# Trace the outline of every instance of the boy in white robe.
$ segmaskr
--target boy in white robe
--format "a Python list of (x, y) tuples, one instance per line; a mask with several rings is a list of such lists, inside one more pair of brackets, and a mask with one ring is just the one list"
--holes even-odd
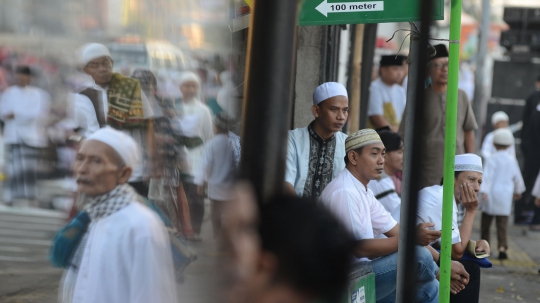
[(493, 145), (497, 152), (493, 154), (485, 163), (484, 178), (480, 191), (482, 195), (481, 237), (489, 242), (490, 234), (490, 228), (493, 218), (496, 218), (498, 245), (499, 249), (499, 259), (507, 259), (506, 249), (508, 249), (507, 238), (507, 232), (508, 218), (511, 213), (512, 201), (520, 199), (522, 193), (526, 190), (517, 159), (508, 153), (508, 149), (512, 146), (514, 139), (512, 132), (506, 128), (502, 128), (493, 131)]

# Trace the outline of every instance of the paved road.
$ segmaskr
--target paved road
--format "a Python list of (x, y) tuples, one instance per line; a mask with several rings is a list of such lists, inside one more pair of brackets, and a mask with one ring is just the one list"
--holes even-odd
[[(52, 236), (64, 224), (66, 215), (57, 211), (13, 208), (0, 205), (0, 303), (57, 303), (57, 293), (62, 271), (51, 267), (46, 259)], [(218, 269), (223, 262), (223, 256), (216, 253), (216, 246), (212, 238), (211, 225), (209, 218), (208, 202), (202, 233), (203, 242), (190, 244), (193, 251), (198, 254), (198, 259), (187, 268), (184, 274), (185, 282), (178, 285), (179, 302), (199, 303), (214, 302), (219, 302), (221, 279)]]
[(60, 212), (47, 210), (15, 208), (0, 206), (0, 302), (16, 302), (20, 303), (35, 302), (51, 303), (56, 301), (56, 291), (61, 271), (50, 266), (46, 258), (50, 245), (52, 236), (65, 222), (66, 216)]

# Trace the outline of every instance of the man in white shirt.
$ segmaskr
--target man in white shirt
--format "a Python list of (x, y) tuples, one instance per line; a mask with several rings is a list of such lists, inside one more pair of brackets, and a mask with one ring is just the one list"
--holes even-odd
[(380, 61), (379, 78), (371, 83), (368, 111), (369, 123), (370, 127), (376, 129), (381, 128), (386, 126), (390, 127), (392, 131), (397, 132), (405, 109), (406, 101), (406, 97), (405, 90), (400, 86), (399, 82), (403, 79), (404, 69), (403, 63), (404, 57), (397, 55), (392, 55), (388, 56), (382, 56)]
[(312, 198), (317, 198), (328, 184), (345, 167), (344, 159), (345, 155), (344, 143), (347, 136), (340, 131), (348, 118), (348, 95), (344, 86), (336, 82), (327, 82), (316, 88), (313, 97), (312, 112), (315, 118), (307, 127), (295, 129), (289, 132), (285, 184), (286, 188), (289, 193)]
[(21, 66), (16, 69), (15, 79), (16, 85), (9, 87), (2, 95), (0, 99), (0, 119), (5, 122), (4, 131), (4, 143), (6, 147), (6, 170), (8, 177), (3, 190), (4, 202), (10, 205), (17, 199), (24, 199), (26, 203), (34, 204), (36, 196), (36, 178), (38, 162), (41, 149), (46, 147), (48, 142), (45, 130), (50, 108), (50, 95), (45, 91), (37, 87), (30, 86), (31, 74), (30, 68), (26, 66)]
[(194, 241), (201, 241), (200, 234), (204, 212), (204, 198), (198, 194), (197, 185), (194, 179), (201, 169), (202, 161), (205, 149), (205, 144), (214, 137), (212, 117), (210, 110), (199, 98), (200, 86), (200, 79), (194, 72), (185, 72), (176, 80), (182, 95), (182, 100), (176, 100), (175, 106), (177, 114), (179, 118), (180, 128), (184, 136), (191, 137), (197, 137), (202, 140), (202, 144), (198, 146), (187, 149), (187, 158), (189, 167), (183, 171), (185, 174), (182, 179), (187, 198), (189, 205), (190, 215), (194, 236), (188, 239)]
[[(96, 43), (89, 43), (81, 47), (80, 54), (84, 68), (84, 72), (92, 77), (93, 83), (88, 83), (86, 88), (72, 96), (74, 115), (74, 121), (76, 128), (82, 136), (88, 136), (105, 126), (109, 125), (131, 136), (139, 145), (144, 154), (151, 164), (153, 160), (153, 132), (148, 129), (153, 124), (148, 121), (154, 114), (148, 99), (141, 90), (138, 80), (124, 77), (120, 74), (112, 72), (113, 64), (109, 51), (106, 46)], [(148, 187), (143, 180), (144, 169), (152, 170), (143, 165), (143, 158), (140, 163), (133, 168), (133, 174), (128, 182), (142, 195), (147, 197)]]
[[(140, 202), (140, 197), (132, 187), (127, 184), (133, 169), (140, 161), (138, 145), (131, 137), (119, 131), (107, 127), (96, 131), (83, 142), (78, 152), (74, 167), (79, 192), (85, 194), (89, 199), (82, 212), (69, 224), (56, 235), (52, 251), (51, 260), (55, 265), (66, 268), (59, 290), (59, 303), (98, 303), (107, 302), (112, 303), (143, 303), (152, 302), (167, 303), (178, 302), (169, 235), (161, 220), (155, 212)], [(80, 237), (80, 242), (73, 241), (76, 236)]]
[(368, 183), (368, 188), (372, 190), (375, 197), (392, 216), (398, 223), (400, 220), (401, 197), (396, 192), (396, 187), (391, 177), (396, 175), (396, 173), (402, 171), (403, 163), (403, 154), (404, 148), (403, 141), (400, 135), (387, 129), (378, 132), (381, 139), (386, 149), (384, 169), (380, 179), (372, 180)]
[[(322, 203), (332, 211), (352, 234), (357, 242), (354, 254), (355, 262), (367, 261), (372, 267), (375, 274), (376, 297), (378, 301), (385, 300), (392, 301), (395, 296), (396, 288), (397, 260), (399, 225), (375, 198), (372, 191), (366, 186), (370, 181), (380, 178), (383, 171), (385, 148), (379, 136), (374, 130), (364, 129), (349, 135), (346, 141), (346, 168), (326, 187), (321, 196)], [(437, 254), (425, 248), (418, 246), (416, 250), (418, 270), (417, 282), (418, 288), (416, 302), (438, 302), (438, 282), (436, 278), (439, 271), (434, 259)], [(440, 231), (431, 231), (425, 228), (434, 225), (429, 223), (419, 224), (417, 231), (417, 244), (426, 245), (440, 237)], [(389, 238), (374, 239), (382, 233)]]
[[(455, 170), (454, 201), (452, 223), (452, 259), (457, 260), (463, 264), (470, 275), (470, 281), (465, 290), (456, 295), (451, 296), (451, 302), (478, 302), (480, 282), (480, 273), (479, 266), (473, 261), (465, 260), (461, 260), (467, 249), (471, 236), (474, 220), (478, 206), (478, 195), (482, 181), (482, 161), (480, 157), (474, 154), (455, 155)], [(442, 229), (443, 186), (439, 185), (423, 188), (419, 193), (418, 202), (417, 223), (431, 222), (435, 225), (430, 228), (437, 231)], [(476, 251), (484, 251), (489, 255), (490, 249), (488, 242), (484, 240), (478, 240), (476, 243)], [(466, 211), (461, 226), (458, 226), (457, 217), (457, 208), (458, 204), (462, 204)]]

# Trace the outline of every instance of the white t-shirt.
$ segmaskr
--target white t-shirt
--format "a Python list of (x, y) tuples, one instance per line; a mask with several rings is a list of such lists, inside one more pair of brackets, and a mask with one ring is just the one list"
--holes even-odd
[[(368, 184), (368, 188), (371, 189), (375, 197), (392, 216), (398, 223), (400, 220), (400, 215), (401, 199), (395, 190), (395, 185), (392, 179), (384, 172), (382, 178), (378, 180), (371, 180)], [(382, 196), (377, 198), (378, 195), (382, 195)]]
[(398, 122), (401, 122), (403, 114), (405, 110), (406, 100), (406, 94), (404, 88), (397, 84), (393, 84), (391, 87), (387, 85), (379, 78), (371, 83), (370, 92), (368, 112), (368, 117), (378, 115), (384, 115), (383, 103), (392, 103)]
[(235, 173), (235, 168), (233, 150), (227, 135), (223, 134), (218, 134), (218, 135), (206, 143), (204, 153), (199, 170), (195, 176), (194, 180), (194, 184), (203, 185), (206, 179), (208, 182), (208, 197), (213, 200), (222, 201), (228, 200), (230, 197), (230, 191), (234, 181)]
[[(322, 193), (320, 198), (322, 202), (330, 211), (336, 215), (353, 235), (356, 240), (368, 239), (372, 239), (389, 231), (396, 226), (397, 222), (392, 217), (375, 198), (372, 191), (368, 189), (345, 168), (340, 174), (329, 183)], [(367, 258), (356, 258), (356, 261), (367, 261)]]
[[(435, 226), (428, 228), (432, 230), (442, 230), (442, 217), (443, 195), (443, 187), (439, 185), (436, 185), (424, 188), (419, 192), (418, 201), (417, 223), (423, 223), (430, 222), (435, 224)], [(452, 245), (461, 242), (459, 227), (457, 223), (457, 206), (454, 198), (452, 222)], [(440, 239), (436, 241), (440, 242)]]

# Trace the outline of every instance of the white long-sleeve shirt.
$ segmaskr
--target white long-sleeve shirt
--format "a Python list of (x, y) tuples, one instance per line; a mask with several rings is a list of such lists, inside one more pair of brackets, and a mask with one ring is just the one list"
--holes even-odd
[(158, 216), (145, 206), (136, 201), (117, 212), (94, 223), (89, 228), (89, 235), (78, 271), (71, 269), (67, 271), (59, 293), (60, 302), (87, 303), (146, 303), (150, 302), (161, 303), (167, 303), (178, 302), (174, 275), (169, 236), (163, 224)]
[[(29, 146), (39, 148), (46, 147), (48, 143), (46, 131), (46, 124), (50, 109), (50, 95), (45, 91), (39, 88), (31, 86), (22, 87), (16, 86), (11, 86), (2, 95), (0, 99), (0, 118), (5, 122), (4, 133), (4, 144), (19, 144), (23, 143)], [(14, 119), (6, 119), (9, 114), (14, 114)]]
[(204, 154), (201, 161), (201, 165), (198, 172), (195, 176), (194, 183), (198, 185), (203, 185), (206, 178), (208, 182), (208, 197), (213, 200), (222, 201), (228, 200), (230, 197), (230, 191), (234, 181), (235, 173), (235, 168), (233, 150), (231, 145), (230, 145), (228, 136), (224, 134), (218, 134), (218, 135), (206, 143)]
[(517, 160), (512, 156), (508, 154), (507, 150), (499, 150), (486, 161), (484, 165), (483, 182), (480, 189), (480, 193), (486, 193), (488, 197), (487, 201), (482, 201), (482, 211), (490, 215), (503, 216), (509, 216), (511, 213), (511, 208), (514, 194), (522, 194), (525, 190), (525, 185), (519, 167)]
[[(189, 101), (183, 101), (179, 107), (181, 108), (180, 119), (185, 120), (193, 120), (196, 125), (192, 128), (195, 130), (189, 132), (193, 136), (197, 136), (201, 138), (204, 144), (191, 149), (187, 149), (187, 158), (190, 165), (189, 173), (192, 177), (201, 170), (201, 161), (205, 150), (204, 145), (205, 144), (214, 137), (212, 117), (211, 113), (208, 107), (197, 99)], [(186, 127), (184, 124), (182, 128), (184, 135), (189, 136), (186, 132)]]

